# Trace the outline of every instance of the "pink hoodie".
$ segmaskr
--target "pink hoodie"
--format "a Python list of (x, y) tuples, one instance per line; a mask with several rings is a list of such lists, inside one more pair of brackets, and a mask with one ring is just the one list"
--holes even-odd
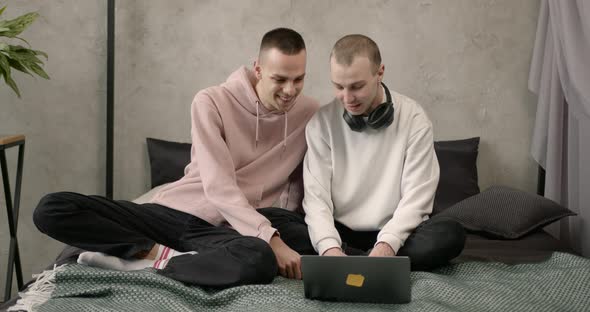
[(197, 93), (191, 107), (192, 135), (191, 162), (185, 169), (185, 177), (165, 187), (152, 198), (152, 202), (185, 212), (200, 218), (216, 226), (228, 224), (243, 235), (258, 237), (268, 242), (276, 230), (265, 217), (258, 213), (255, 209), (270, 206), (277, 201), (283, 192), (289, 192), (289, 177), (302, 161), (307, 148), (305, 137), (305, 126), (319, 107), (318, 102), (301, 94), (293, 103), (287, 113), (269, 112), (260, 102), (253, 87), (256, 82), (253, 72), (243, 66), (231, 74), (224, 84), (205, 89)]

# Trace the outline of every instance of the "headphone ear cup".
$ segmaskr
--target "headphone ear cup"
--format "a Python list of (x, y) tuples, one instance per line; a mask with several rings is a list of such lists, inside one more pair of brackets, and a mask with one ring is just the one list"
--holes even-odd
[(387, 127), (392, 124), (394, 117), (394, 108), (392, 102), (387, 102), (381, 104), (370, 113), (368, 117), (367, 123), (371, 128), (375, 129), (379, 129)]
[(348, 111), (344, 110), (343, 114), (343, 118), (348, 125), (351, 129), (352, 130), (357, 132), (361, 132), (366, 128), (367, 124), (364, 119), (360, 116), (356, 116), (349, 113)]

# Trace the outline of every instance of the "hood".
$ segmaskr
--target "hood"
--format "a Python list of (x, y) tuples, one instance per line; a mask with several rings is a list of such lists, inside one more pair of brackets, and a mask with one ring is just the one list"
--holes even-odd
[(254, 87), (257, 82), (254, 72), (244, 66), (242, 66), (231, 74), (222, 86), (224, 88), (233, 96), (242, 107), (252, 114), (256, 116), (256, 130), (254, 144), (256, 149), (259, 140), (260, 124), (260, 118), (271, 115), (284, 115), (284, 126), (281, 158), (287, 147), (288, 119), (288, 112), (296, 103), (299, 97), (293, 101), (285, 112), (274, 110), (275, 111), (270, 111), (264, 107), (255, 91)]
[[(285, 114), (281, 111), (274, 110), (272, 111), (268, 110), (261, 102), (254, 88), (257, 82), (257, 80), (253, 70), (249, 69), (244, 66), (241, 66), (228, 77), (226, 81), (222, 86), (224, 88), (236, 98), (239, 104), (252, 114), (256, 116), (258, 108), (258, 113), (263, 119), (264, 115), (271, 114), (280, 115)], [(296, 104), (298, 97), (288, 107), (287, 112)]]

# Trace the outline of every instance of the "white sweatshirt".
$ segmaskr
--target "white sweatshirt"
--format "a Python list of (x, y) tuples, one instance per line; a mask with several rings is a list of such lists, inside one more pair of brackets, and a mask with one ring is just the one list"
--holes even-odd
[(409, 235), (432, 211), (433, 201), (439, 178), (439, 166), (434, 149), (432, 124), (421, 106), (411, 99), (396, 92), (391, 92), (395, 110), (393, 123), (385, 129), (375, 130), (368, 127), (364, 132), (353, 132), (342, 118), (344, 108), (338, 99), (322, 107), (312, 118), (306, 127), (307, 153), (304, 160), (304, 182), (305, 192), (303, 204), (312, 244), (320, 255), (330, 248), (341, 247), (342, 241), (334, 225), (334, 219), (355, 231), (380, 231), (376, 242), (387, 242), (397, 254)]

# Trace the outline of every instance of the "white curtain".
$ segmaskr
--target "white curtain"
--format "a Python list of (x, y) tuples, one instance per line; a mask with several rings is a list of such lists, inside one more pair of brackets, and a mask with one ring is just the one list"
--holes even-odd
[(557, 227), (553, 227), (562, 240), (569, 242), (572, 247), (586, 257), (590, 257), (590, 0), (542, 0), (529, 79), (529, 89), (538, 95), (538, 103), (531, 150), (533, 157), (546, 170), (545, 189), (545, 196), (560, 203), (579, 215), (564, 219)]

